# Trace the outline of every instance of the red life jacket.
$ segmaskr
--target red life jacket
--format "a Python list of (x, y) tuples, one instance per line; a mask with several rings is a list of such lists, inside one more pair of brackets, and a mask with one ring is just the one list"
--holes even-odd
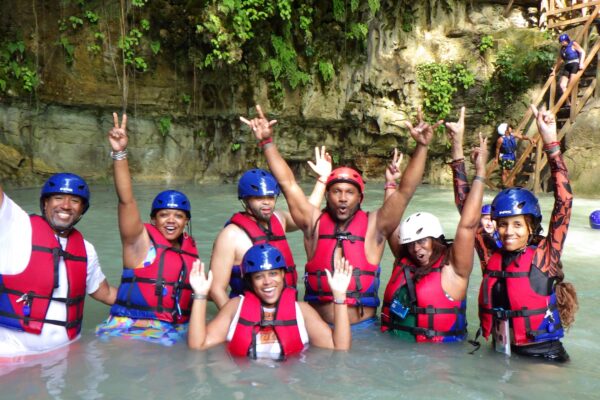
[[(415, 267), (408, 258), (403, 258), (400, 262), (396, 261), (388, 284), (385, 291), (381, 317), (381, 331), (400, 330), (409, 332), (414, 335), (417, 342), (451, 342), (464, 340), (467, 334), (466, 325), (466, 300), (458, 301), (448, 299), (442, 287), (441, 280), (441, 274), (445, 253), (434, 264), (430, 273), (420, 279), (415, 284), (414, 277)], [(402, 306), (396, 299), (399, 291), (406, 286), (410, 304), (403, 305), (405, 314), (416, 316), (416, 326), (411, 326), (403, 322), (403, 318), (395, 312), (394, 306)]]
[(291, 250), (285, 236), (285, 232), (278, 217), (273, 214), (270, 219), (267, 231), (255, 220), (250, 217), (245, 213), (240, 212), (235, 214), (231, 217), (230, 222), (241, 228), (248, 236), (251, 240), (253, 244), (259, 244), (268, 243), (280, 250), (284, 258), (286, 266), (286, 286), (296, 288), (298, 279), (297, 274), (296, 267)]
[(152, 224), (145, 224), (146, 229), (156, 249), (156, 256), (153, 262), (148, 266), (134, 269), (124, 268), (115, 303), (111, 308), (110, 315), (125, 316), (133, 318), (154, 319), (176, 324), (188, 322), (191, 310), (192, 290), (189, 281), (189, 276), (193, 262), (199, 258), (195, 242), (193, 238), (184, 233), (181, 248), (176, 250)]
[[(81, 330), (86, 289), (87, 267), (87, 255), (83, 238), (80, 232), (73, 228), (69, 234), (66, 249), (62, 250), (54, 231), (46, 221), (40, 216), (32, 215), (30, 219), (32, 228), (32, 253), (28, 264), (22, 273), (11, 275), (0, 275), (0, 325), (10, 328), (35, 334), (40, 334), (45, 323), (57, 325), (66, 327), (68, 339), (75, 339)], [(66, 321), (49, 320), (45, 318), (51, 301), (63, 302), (67, 308)], [(68, 282), (59, 282), (59, 265), (61, 256), (65, 260)], [(52, 292), (62, 284), (68, 286), (67, 298), (52, 297)]]
[(276, 335), (281, 348), (281, 352), (280, 359), (301, 352), (304, 347), (301, 338), (296, 316), (296, 290), (289, 288), (284, 288), (280, 298), (276, 305), (275, 315), (273, 321), (267, 321), (263, 320), (263, 311), (261, 301), (252, 291), (244, 291), (244, 298), (238, 321), (232, 339), (228, 344), (228, 348), (231, 354), (237, 356), (247, 356), (256, 360), (256, 337), (262, 328), (267, 327), (272, 327)]
[(341, 231), (339, 226), (334, 222), (329, 213), (325, 212), (320, 216), (319, 223), (318, 241), (314, 256), (306, 263), (305, 274), (306, 291), (304, 300), (308, 302), (330, 302), (334, 299), (324, 269), (334, 270), (334, 253), (337, 247), (341, 246), (343, 256), (347, 259), (354, 268), (353, 277), (348, 288), (346, 303), (352, 306), (378, 307), (380, 302), (378, 296), (380, 267), (376, 265), (370, 264), (367, 260), (365, 250), (365, 239), (368, 223), (368, 214), (359, 209), (351, 218), (345, 231)]
[[(479, 295), (479, 314), (483, 335), (487, 339), (491, 333), (494, 318), (509, 319), (513, 331), (515, 345), (522, 345), (535, 342), (558, 339), (565, 335), (560, 320), (556, 297), (553, 287), (550, 295), (542, 295), (535, 292), (532, 287), (532, 260), (535, 253), (535, 247), (529, 247), (506, 268), (502, 270), (502, 254), (497, 252), (492, 255), (484, 272)], [(492, 301), (492, 289), (500, 277), (505, 279), (507, 295), (510, 305), (510, 310), (494, 308)], [(541, 273), (536, 274), (546, 280), (550, 279)], [(545, 283), (537, 286), (547, 286)]]

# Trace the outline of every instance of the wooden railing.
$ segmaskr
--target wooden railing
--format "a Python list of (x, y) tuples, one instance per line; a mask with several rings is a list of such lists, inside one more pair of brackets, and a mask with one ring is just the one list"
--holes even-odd
[[(592, 12), (586, 16), (586, 22), (572, 38), (582, 46), (586, 52), (586, 56), (583, 67), (576, 75), (560, 98), (556, 99), (557, 87), (556, 76), (550, 76), (545, 83), (537, 97), (531, 102), (539, 107), (544, 103), (556, 116), (569, 96), (571, 106), (569, 116), (558, 132), (558, 140), (562, 139), (570, 128), (576, 116), (580, 113), (588, 99), (593, 95), (599, 96), (600, 92), (598, 83), (600, 68), (597, 68), (596, 75), (581, 95), (579, 97), (579, 81), (600, 50), (600, 40), (597, 40), (590, 50), (589, 32), (594, 19), (598, 17), (600, 10), (600, 0), (596, 0), (570, 7), (584, 8), (579, 6), (589, 7), (593, 6)], [(515, 130), (524, 134), (533, 129), (532, 140), (516, 162), (506, 181), (512, 182), (522, 171), (525, 164), (530, 158), (533, 151), (536, 150), (536, 156), (533, 180), (529, 180), (528, 184), (529, 188), (537, 192), (540, 188), (540, 173), (547, 161), (542, 151), (542, 143), (536, 130), (532, 113), (529, 107), (524, 116)], [(493, 160), (488, 165), (486, 173), (487, 185), (492, 188), (497, 188), (490, 180), (490, 176), (498, 166)], [(558, 72), (562, 63), (560, 57), (552, 70)], [(553, 15), (558, 15), (559, 11), (553, 8)]]
[[(545, 14), (547, 21), (547, 29), (552, 29), (560, 27), (563, 28), (570, 25), (580, 24), (587, 21), (595, 6), (600, 5), (600, 0), (588, 0), (586, 3), (581, 0), (574, 4), (571, 0), (542, 0), (540, 8), (541, 10), (545, 10)], [(571, 3), (571, 5), (567, 5), (567, 3)]]

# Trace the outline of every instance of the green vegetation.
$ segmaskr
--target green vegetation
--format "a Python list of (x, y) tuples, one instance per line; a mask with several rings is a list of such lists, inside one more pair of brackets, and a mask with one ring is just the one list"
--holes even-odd
[(490, 35), (485, 35), (481, 37), (480, 42), (478, 47), (479, 51), (482, 55), (488, 50), (493, 48), (494, 46), (494, 41), (492, 36)]
[(555, 63), (556, 51), (551, 45), (545, 45), (537, 48), (530, 49), (524, 54), (519, 54), (515, 48), (511, 46), (504, 47), (498, 52), (494, 71), (489, 81), (483, 85), (483, 95), (479, 98), (478, 105), (479, 110), (484, 112), (484, 122), (494, 122), (502, 113), (533, 85), (547, 79), (547, 74)]
[(28, 57), (25, 51), (25, 45), (23, 41), (19, 41), (7, 42), (0, 44), (0, 95), (11, 91), (16, 94), (21, 91), (29, 93), (33, 92), (39, 84), (39, 79), (37, 73), (33, 67), (33, 63)]
[(417, 66), (417, 83), (424, 96), (423, 103), (423, 108), (428, 120), (433, 121), (445, 118), (449, 114), (452, 109), (453, 99), (454, 94), (460, 89), (467, 89), (474, 85), (474, 75), (461, 64), (452, 64), (428, 63)]
[(165, 137), (169, 134), (172, 124), (171, 118), (167, 116), (168, 117), (161, 117), (158, 121), (158, 129), (160, 133), (163, 137)]

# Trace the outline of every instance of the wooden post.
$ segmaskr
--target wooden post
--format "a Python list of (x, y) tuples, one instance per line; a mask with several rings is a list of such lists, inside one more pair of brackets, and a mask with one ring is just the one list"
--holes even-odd
[(503, 17), (506, 18), (507, 18), (509, 14), (511, 9), (514, 2), (514, 0), (510, 0), (503, 14)]
[(597, 57), (596, 72), (596, 77), (595, 96), (596, 98), (600, 98), (600, 52), (599, 52), (596, 57)]

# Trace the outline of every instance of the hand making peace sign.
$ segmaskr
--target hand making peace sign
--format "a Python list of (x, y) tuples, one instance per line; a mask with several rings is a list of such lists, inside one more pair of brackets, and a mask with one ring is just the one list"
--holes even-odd
[(119, 126), (119, 118), (117, 113), (113, 113), (114, 126), (108, 133), (108, 138), (111, 145), (113, 151), (116, 152), (124, 151), (127, 147), (128, 143), (128, 138), (126, 130), (127, 120), (127, 115), (123, 113), (122, 121)]

